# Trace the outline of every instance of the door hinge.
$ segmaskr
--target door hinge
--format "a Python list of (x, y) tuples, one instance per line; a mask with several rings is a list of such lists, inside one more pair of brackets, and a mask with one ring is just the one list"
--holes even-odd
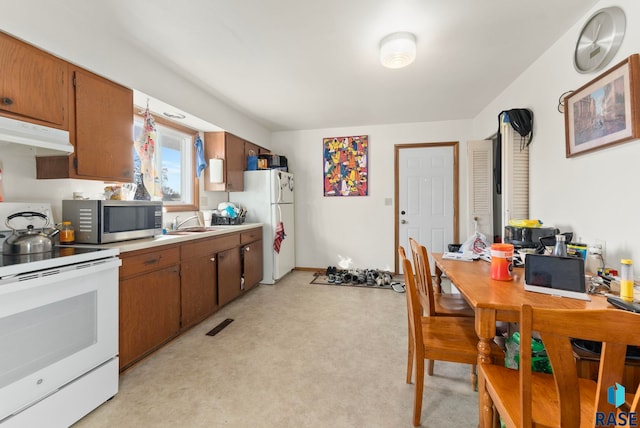
[(78, 164), (77, 159), (78, 158), (74, 156), (73, 159), (73, 168), (77, 170)]

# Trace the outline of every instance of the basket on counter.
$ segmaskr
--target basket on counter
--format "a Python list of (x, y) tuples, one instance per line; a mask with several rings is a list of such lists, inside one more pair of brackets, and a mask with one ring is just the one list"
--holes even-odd
[(212, 218), (212, 225), (239, 225), (244, 223), (245, 221), (245, 216), (238, 216), (234, 218), (233, 218), (226, 216), (219, 216), (213, 215)]

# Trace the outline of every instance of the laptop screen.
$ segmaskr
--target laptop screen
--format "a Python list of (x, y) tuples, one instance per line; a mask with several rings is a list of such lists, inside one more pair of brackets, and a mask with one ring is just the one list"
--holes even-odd
[(526, 255), (525, 270), (525, 284), (561, 290), (572, 291), (582, 293), (586, 292), (585, 283), (584, 261), (580, 258), (572, 257), (562, 257), (546, 255), (532, 254)]

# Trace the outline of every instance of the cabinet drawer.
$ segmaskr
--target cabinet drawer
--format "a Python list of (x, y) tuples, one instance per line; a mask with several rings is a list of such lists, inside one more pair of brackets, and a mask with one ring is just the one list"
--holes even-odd
[(261, 228), (257, 228), (246, 231), (241, 233), (241, 244), (245, 244), (253, 242), (262, 239), (262, 228), (260, 227)]
[(212, 254), (232, 248), (240, 245), (240, 234), (236, 233), (232, 234), (200, 239), (192, 243), (187, 243), (182, 245), (181, 255), (182, 259)]
[(175, 264), (179, 263), (180, 259), (179, 246), (173, 246), (157, 250), (140, 252), (136, 252), (130, 256), (125, 255), (121, 255), (122, 261), (122, 265), (120, 269), (120, 277), (126, 277), (158, 269)]

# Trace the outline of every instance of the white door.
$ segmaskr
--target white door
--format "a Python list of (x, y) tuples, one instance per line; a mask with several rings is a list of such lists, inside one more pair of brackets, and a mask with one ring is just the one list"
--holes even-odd
[[(398, 242), (408, 253), (410, 249), (408, 239), (413, 238), (422, 245), (426, 246), (429, 252), (446, 252), (449, 243), (454, 243), (454, 220), (456, 208), (454, 202), (454, 186), (457, 182), (454, 178), (454, 152), (458, 146), (448, 145), (435, 145), (412, 148), (400, 148), (398, 155), (398, 163), (399, 167), (398, 176), (399, 181), (398, 190)], [(431, 267), (433, 272), (433, 261)]]
[(272, 207), (272, 215), (276, 222), (273, 229), (274, 233), (273, 239), (275, 239), (275, 231), (279, 221), (283, 222), (285, 237), (280, 243), (280, 252), (273, 250), (272, 253), (274, 255), (273, 270), (273, 279), (277, 280), (281, 278), (295, 267), (295, 239), (294, 232), (295, 228), (294, 219), (294, 208), (293, 204), (274, 204)]
[(469, 166), (468, 181), (468, 191), (469, 197), (468, 202), (470, 218), (466, 229), (472, 233), (476, 230), (484, 235), (491, 241), (494, 233), (493, 228), (494, 223), (493, 204), (494, 181), (493, 172), (493, 144), (491, 140), (467, 141), (467, 161)]

